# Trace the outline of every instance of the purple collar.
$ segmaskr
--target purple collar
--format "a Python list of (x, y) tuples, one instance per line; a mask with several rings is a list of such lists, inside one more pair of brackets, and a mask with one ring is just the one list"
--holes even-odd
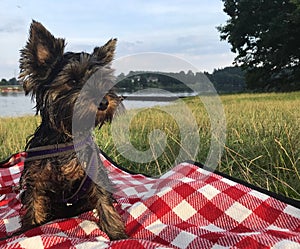
[[(71, 151), (80, 150), (93, 143), (94, 143), (93, 138), (89, 136), (75, 145), (72, 141), (71, 143), (57, 144), (37, 147), (31, 148), (26, 151), (27, 155), (26, 157), (26, 161), (36, 160), (48, 158), (60, 155), (65, 154)], [(73, 195), (69, 197), (65, 197), (63, 192), (63, 196), (61, 202), (68, 206), (75, 204), (80, 198), (88, 189), (92, 183), (92, 179), (88, 175), (88, 173), (86, 173), (80, 184), (78, 188)], [(94, 158), (92, 157), (90, 167), (87, 168), (87, 170), (94, 170), (96, 166)]]
[(90, 135), (83, 140), (76, 144), (73, 143), (73, 142), (61, 144), (56, 144), (37, 147), (31, 148), (26, 151), (27, 154), (26, 159), (28, 161), (47, 158), (56, 156), (67, 153), (70, 151), (75, 150), (80, 150), (90, 144), (93, 143), (93, 139)]

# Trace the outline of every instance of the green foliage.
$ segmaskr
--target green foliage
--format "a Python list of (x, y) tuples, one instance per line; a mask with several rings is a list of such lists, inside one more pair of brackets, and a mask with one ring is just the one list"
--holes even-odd
[[(224, 26), (219, 26), (218, 29), (221, 34), (221, 40), (227, 40), (232, 46), (232, 51), (238, 54), (234, 61), (239, 65), (242, 65), (248, 72), (247, 83), (249, 88), (256, 89), (256, 88), (274, 90), (291, 90), (300, 89), (300, 51), (299, 47), (300, 41), (300, 4), (298, 0), (283, 1), (271, 0), (262, 1), (260, 0), (222, 0), (224, 3), (224, 11), (230, 18)], [(260, 82), (256, 81), (260, 78)]]
[(245, 91), (246, 87), (245, 80), (245, 74), (241, 69), (240, 67), (225, 67), (227, 68), (214, 70), (215, 71), (211, 74), (206, 73), (206, 74), (211, 81), (212, 82), (219, 93), (230, 93), (241, 92)]
[(8, 83), (6, 79), (2, 79), (0, 82), (0, 85), (8, 85)]
[(0, 82), (0, 85), (4, 85), (2, 86), (7, 85), (19, 85), (19, 83), (16, 78), (12, 78), (7, 81), (6, 79), (2, 79)]

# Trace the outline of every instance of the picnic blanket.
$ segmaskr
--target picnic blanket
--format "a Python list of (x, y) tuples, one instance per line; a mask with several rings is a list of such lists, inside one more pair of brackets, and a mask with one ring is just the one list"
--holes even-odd
[[(117, 201), (116, 208), (125, 221), (126, 229), (129, 239), (117, 241), (110, 241), (107, 235), (98, 228), (95, 222), (95, 217), (92, 211), (84, 213), (76, 217), (56, 220), (29, 231), (21, 235), (0, 242), (0, 248), (52, 248), (74, 248), (78, 249), (87, 248), (138, 248), (221, 248), (300, 248), (300, 211), (299, 207), (278, 200), (268, 195), (216, 173), (211, 172), (191, 163), (181, 163), (157, 179), (127, 172), (107, 158), (101, 155), (103, 162), (118, 190), (115, 194)], [(0, 197), (0, 237), (10, 234), (19, 227), (19, 212), (20, 207), (19, 194), (8, 191)], [(0, 188), (8, 190), (18, 183), (26, 153), (18, 153), (0, 165)]]

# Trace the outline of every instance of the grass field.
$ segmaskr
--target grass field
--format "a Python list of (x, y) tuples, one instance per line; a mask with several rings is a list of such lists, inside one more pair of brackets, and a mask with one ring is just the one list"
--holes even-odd
[[(249, 94), (227, 95), (221, 96), (226, 119), (226, 139), (223, 154), (217, 165), (218, 170), (274, 192), (300, 200), (300, 92), (291, 93)], [(200, 148), (195, 155), (190, 154), (191, 159), (204, 163), (208, 155), (212, 136), (211, 131), (211, 120), (201, 100), (197, 98), (188, 98), (184, 100), (184, 106), (190, 110), (194, 117), (189, 124), (188, 119), (184, 125), (184, 133), (181, 126), (176, 120), (177, 116), (187, 116), (184, 112), (178, 111), (183, 104), (182, 102), (159, 109), (131, 110), (116, 119), (115, 124), (103, 126), (100, 131), (95, 130), (97, 142), (102, 149), (116, 162), (133, 171), (155, 175), (161, 174), (173, 166), (174, 162), (178, 157), (179, 151), (185, 150), (187, 157), (190, 152), (182, 146), (182, 141), (192, 141), (193, 131), (189, 132), (188, 127), (192, 127), (196, 121), (196, 131), (200, 139)], [(18, 118), (0, 118), (0, 158), (4, 159), (10, 155), (23, 149), (28, 136), (33, 133), (40, 120), (36, 117), (22, 117)], [(141, 162), (139, 156), (131, 152), (135, 150), (140, 151), (151, 157), (149, 162)], [(157, 133), (149, 137), (152, 131), (162, 130), (166, 134), (165, 138)], [(149, 143), (149, 139), (157, 140), (156, 145)], [(128, 134), (124, 131), (128, 128)]]

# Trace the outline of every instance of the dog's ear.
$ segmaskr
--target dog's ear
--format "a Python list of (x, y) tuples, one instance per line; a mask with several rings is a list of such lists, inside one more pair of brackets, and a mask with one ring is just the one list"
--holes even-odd
[(53, 36), (42, 24), (33, 20), (30, 27), (30, 35), (25, 48), (21, 50), (20, 67), (20, 73), (19, 78), (24, 82), (23, 86), (26, 94), (32, 91), (33, 96), (39, 83), (41, 84), (47, 81), (48, 78), (56, 64), (60, 61), (63, 55), (64, 51), (65, 44), (64, 39), (58, 39)]
[(106, 44), (101, 47), (96, 47), (93, 52), (92, 56), (95, 57), (98, 63), (103, 66), (110, 63), (113, 59), (115, 51), (117, 39), (110, 39)]

